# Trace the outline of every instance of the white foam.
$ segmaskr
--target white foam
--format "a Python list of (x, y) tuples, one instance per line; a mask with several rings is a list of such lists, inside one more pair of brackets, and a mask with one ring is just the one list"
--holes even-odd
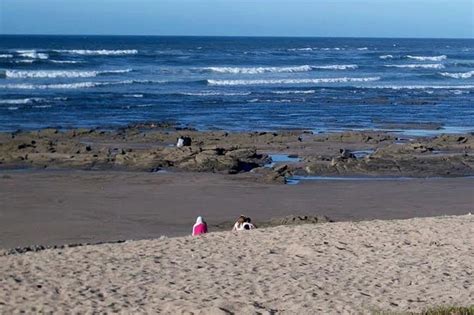
[(7, 108), (9, 109), (7, 110), (17, 110), (20, 108), (15, 106), (11, 106)]
[(80, 78), (95, 77), (99, 75), (110, 74), (115, 74), (126, 73), (132, 71), (131, 69), (127, 69), (123, 70), (115, 70), (93, 71), (63, 71), (47, 70), (29, 71), (7, 70), (5, 72), (5, 76), (8, 78)]
[(73, 64), (82, 63), (81, 61), (77, 61), (63, 60), (49, 60), (50, 62), (60, 64)]
[(49, 105), (34, 105), (33, 108), (40, 108), (44, 109), (45, 108), (49, 108), (53, 106)]
[(381, 59), (392, 59), (393, 57), (393, 55), (392, 55), (388, 54), (390, 55), (382, 55), (378, 57)]
[(15, 63), (32, 63), (36, 60), (30, 59), (26, 59), (28, 60), (16, 60)]
[(35, 50), (17, 50), (17, 53), (22, 57), (34, 59), (47, 59), (49, 58), (48, 54), (44, 53), (39, 53)]
[(417, 68), (428, 69), (443, 69), (446, 67), (442, 64), (404, 64), (400, 65), (385, 65), (385, 67), (407, 68), (413, 69)]
[(349, 64), (347, 65), (334, 65), (318, 66), (314, 66), (311, 68), (315, 69), (319, 69), (334, 70), (340, 70), (357, 69), (358, 67), (358, 66), (353, 64)]
[(210, 67), (202, 68), (202, 70), (225, 74), (250, 74), (273, 73), (287, 73), (306, 72), (311, 71), (316, 69), (329, 70), (341, 70), (356, 69), (359, 67), (356, 65), (350, 64), (348, 65), (331, 65), (315, 66), (305, 65), (299, 66), (277, 67)]
[(273, 73), (280, 73), (304, 72), (311, 71), (312, 67), (308, 65), (301, 66), (281, 67), (209, 67), (203, 68), (203, 70), (218, 73), (241, 74), (250, 74)]
[(408, 59), (412, 59), (420, 61), (440, 61), (448, 59), (446, 55), (434, 56), (416, 56), (408, 55), (406, 56)]
[(474, 77), (474, 70), (472, 71), (458, 73), (454, 73), (444, 72), (440, 73), (440, 75), (447, 77), (458, 79), (467, 79), (472, 77), (473, 75)]
[(284, 79), (262, 80), (207, 80), (208, 85), (215, 86), (224, 86), (247, 85), (256, 85), (293, 84), (309, 84), (332, 83), (336, 83), (359, 82), (367, 82), (380, 80), (380, 77), (373, 77), (357, 78), (343, 77), (341, 78), (329, 78), (307, 79)]
[(361, 88), (382, 89), (386, 89), (401, 90), (405, 89), (410, 90), (416, 90), (435, 89), (455, 89), (459, 90), (470, 89), (474, 89), (474, 85), (449, 86), (441, 85), (409, 85), (401, 86), (389, 85), (385, 85), (383, 86), (374, 86), (366, 87), (360, 86), (357, 88)]
[(29, 104), (37, 101), (41, 101), (43, 99), (37, 98), (26, 98), (24, 99), (12, 99), (0, 100), (0, 104)]
[(137, 54), (138, 50), (134, 49), (128, 50), (108, 50), (104, 49), (100, 50), (84, 50), (80, 49), (82, 50), (54, 50), (55, 52), (82, 55), (130, 55)]
[(144, 95), (142, 94), (126, 94), (122, 96), (124, 96), (124, 97), (139, 98), (143, 98)]
[(345, 49), (337, 47), (333, 47), (335, 48), (321, 48), (321, 50), (326, 51), (334, 50), (337, 51), (341, 50), (345, 50)]
[(0, 58), (12, 58), (15, 57), (11, 54), (0, 54)]
[(271, 93), (276, 94), (313, 94), (317, 91), (313, 90), (284, 90), (282, 91), (274, 91)]
[(204, 91), (202, 92), (186, 92), (180, 93), (181, 95), (192, 96), (246, 96), (251, 94), (251, 92), (240, 92), (242, 93), (237, 92), (231, 93), (233, 92), (222, 92), (208, 91)]
[(167, 81), (161, 81), (139, 80), (124, 80), (126, 81), (102, 82), (81, 82), (65, 84), (13, 84), (0, 85), (0, 88), (9, 89), (77, 89), (98, 87), (102, 86), (117, 85), (140, 84), (165, 83)]
[(313, 48), (309, 47), (304, 47), (306, 48), (296, 48), (288, 49), (288, 51), (313, 51)]
[(368, 47), (359, 47), (361, 48), (357, 48), (357, 50), (361, 51), (365, 51), (368, 50)]

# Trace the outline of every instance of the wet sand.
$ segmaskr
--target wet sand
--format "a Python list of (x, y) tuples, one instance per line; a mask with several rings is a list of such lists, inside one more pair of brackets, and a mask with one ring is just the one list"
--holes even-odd
[(53, 245), (120, 240), (157, 238), (162, 235), (177, 236), (189, 234), (196, 215), (203, 215), (210, 225), (231, 221), (242, 213), (250, 216), (257, 222), (287, 215), (325, 215), (336, 221), (370, 220), (375, 219), (396, 219), (443, 215), (461, 215), (474, 211), (474, 178), (421, 179), (384, 181), (319, 181), (305, 182), (298, 185), (283, 185), (252, 182), (235, 175), (200, 173), (175, 173), (163, 174), (139, 172), (101, 171), (30, 171), (1, 171), (0, 176), (0, 248), (10, 248), (34, 244)]

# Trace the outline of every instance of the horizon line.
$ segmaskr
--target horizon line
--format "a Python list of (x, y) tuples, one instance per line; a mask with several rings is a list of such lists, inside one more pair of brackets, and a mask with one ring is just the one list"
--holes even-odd
[(61, 34), (57, 33), (51, 34), (29, 34), (25, 33), (13, 34), (0, 34), (0, 36), (72, 36), (84, 36), (107, 37), (193, 37), (222, 38), (330, 38), (365, 39), (434, 39), (436, 40), (441, 39), (464, 40), (474, 40), (474, 37), (423, 37), (395, 36), (391, 37), (375, 36), (336, 36), (304, 35), (287, 36), (273, 35), (173, 35), (143, 34)]

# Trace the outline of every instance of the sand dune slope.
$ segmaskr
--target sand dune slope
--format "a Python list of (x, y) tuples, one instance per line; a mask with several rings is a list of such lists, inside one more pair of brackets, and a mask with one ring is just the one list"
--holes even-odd
[(416, 310), (435, 305), (468, 305), (474, 302), (474, 216), (428, 218), (393, 221), (373, 221), (353, 223), (334, 223), (265, 229), (237, 234), (231, 232), (213, 233), (197, 238), (187, 237), (159, 240), (150, 240), (62, 249), (0, 257), (0, 314), (22, 310), (29, 312), (47, 311), (64, 312), (118, 311), (124, 313), (221, 314), (286, 313), (291, 314), (330, 313), (367, 313), (374, 309), (395, 310)]

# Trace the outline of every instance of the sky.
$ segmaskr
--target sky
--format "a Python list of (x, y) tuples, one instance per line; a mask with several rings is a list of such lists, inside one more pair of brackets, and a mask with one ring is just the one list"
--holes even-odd
[(474, 38), (474, 0), (0, 0), (0, 34), (57, 34), (78, 35), (89, 34), (106, 35), (179, 35), (240, 36), (313, 36), (336, 37), (387, 37)]

